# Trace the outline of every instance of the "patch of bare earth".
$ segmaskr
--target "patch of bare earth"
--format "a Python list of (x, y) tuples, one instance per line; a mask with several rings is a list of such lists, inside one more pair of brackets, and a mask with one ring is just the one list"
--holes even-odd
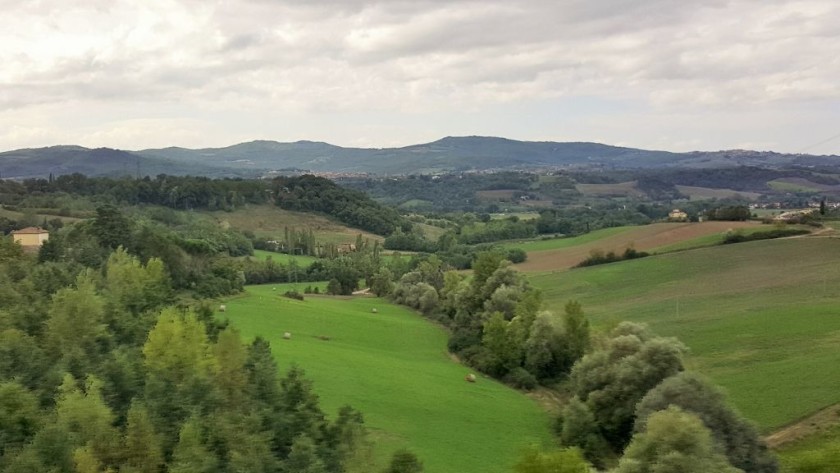
[(835, 426), (840, 422), (840, 404), (835, 404), (816, 413), (804, 419), (789, 425), (765, 437), (765, 440), (770, 448), (778, 448), (784, 445), (804, 438)]
[(547, 412), (554, 415), (559, 415), (565, 405), (567, 404), (568, 400), (560, 395), (557, 391), (544, 387), (539, 387), (536, 389), (525, 394), (529, 397), (534, 400)]
[(589, 256), (592, 250), (623, 252), (626, 248), (631, 247), (641, 251), (645, 251), (664, 246), (713, 234), (723, 233), (731, 229), (754, 227), (761, 224), (753, 222), (721, 222), (716, 221), (699, 223), (659, 223), (637, 227), (622, 233), (579, 245), (560, 249), (528, 252), (528, 260), (516, 267), (522, 271), (531, 272), (561, 270), (572, 268)]

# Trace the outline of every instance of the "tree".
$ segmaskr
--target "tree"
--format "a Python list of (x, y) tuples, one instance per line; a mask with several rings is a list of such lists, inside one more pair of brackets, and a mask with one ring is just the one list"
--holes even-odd
[(546, 379), (556, 377), (564, 370), (564, 356), (562, 342), (557, 329), (553, 321), (553, 315), (549, 312), (541, 312), (536, 317), (531, 325), (528, 337), (524, 344), (525, 361), (524, 365), (526, 369), (539, 379)]
[(580, 448), (585, 457), (599, 467), (604, 467), (604, 460), (609, 454), (609, 448), (600, 431), (594, 416), (587, 406), (578, 397), (573, 397), (564, 408), (560, 421), (561, 428), (559, 434), (561, 445), (576, 446)]
[(145, 394), (146, 405), (153, 420), (157, 431), (163, 435), (165, 448), (172, 445), (177, 438), (179, 426), (194, 410), (205, 406), (215, 398), (214, 379), (217, 366), (204, 325), (198, 321), (193, 311), (182, 314), (175, 309), (164, 309), (143, 348), (144, 366), (146, 371)]
[(23, 386), (13, 381), (0, 382), (0, 459), (8, 451), (21, 448), (32, 438), (40, 427), (41, 421), (41, 416), (39, 412), (37, 398)]
[(584, 315), (581, 304), (577, 301), (569, 300), (565, 306), (563, 321), (563, 325), (564, 339), (569, 360), (573, 363), (582, 358), (591, 345), (590, 336), (589, 323)]
[(103, 320), (104, 312), (104, 302), (96, 291), (92, 273), (86, 272), (77, 277), (76, 288), (65, 288), (56, 293), (50, 306), (46, 335), (49, 348), (67, 370), (78, 377), (82, 377), (90, 371), (103, 345), (108, 336)]
[(482, 345), (488, 350), (491, 355), (491, 361), (481, 368), (493, 376), (500, 377), (519, 365), (521, 361), (521, 347), (516, 345), (516, 339), (511, 336), (508, 323), (500, 312), (494, 312), (485, 323), (483, 332)]
[(374, 294), (380, 297), (385, 297), (391, 294), (394, 288), (393, 279), (393, 275), (389, 269), (385, 268), (381, 268), (378, 272), (375, 273), (370, 284), (371, 290)]
[(213, 348), (214, 354), (217, 361), (217, 368), (215, 372), (215, 383), (219, 390), (224, 407), (227, 411), (237, 411), (246, 407), (245, 399), (247, 380), (247, 373), (244, 369), (247, 356), (246, 349), (242, 344), (239, 332), (232, 328), (228, 328), (219, 334), (218, 339)]
[(317, 456), (316, 445), (308, 435), (303, 434), (295, 438), (290, 450), (289, 454), (283, 465), (282, 471), (285, 473), (327, 473), (322, 460)]
[(629, 440), (633, 429), (636, 405), (649, 391), (663, 380), (683, 370), (682, 358), (685, 348), (678, 340), (659, 337), (642, 325), (625, 322), (618, 325), (612, 332), (603, 349), (588, 354), (575, 364), (571, 373), (573, 392), (585, 403), (594, 416), (603, 436), (617, 452), (622, 450)]
[(142, 404), (136, 402), (131, 405), (127, 415), (127, 422), (121, 454), (122, 468), (133, 473), (157, 473), (164, 462), (160, 439), (155, 432), (147, 411)]
[(216, 470), (217, 460), (213, 454), (205, 447), (198, 418), (192, 415), (183, 425), (180, 430), (178, 438), (178, 442), (174, 449), (173, 455), (169, 467), (169, 473), (211, 473)]
[(686, 412), (696, 415), (711, 432), (715, 441), (721, 444), (723, 451), (732, 465), (751, 473), (777, 473), (778, 465), (776, 460), (753, 426), (728, 405), (722, 391), (694, 372), (682, 372), (665, 380), (646, 394), (637, 406), (635, 431), (642, 431), (648, 419), (654, 413), (674, 405)]
[(578, 449), (562, 449), (547, 451), (542, 451), (535, 447), (530, 447), (524, 451), (514, 468), (515, 473), (588, 473), (592, 470), (583, 457)]
[(711, 434), (698, 417), (672, 406), (665, 410), (653, 413), (649, 418), (644, 431), (634, 435), (614, 473), (744, 473), (728, 463), (725, 456), (716, 451)]
[(120, 246), (128, 246), (130, 242), (132, 226), (131, 222), (119, 209), (112, 205), (102, 205), (95, 210), (97, 214), (93, 222), (91, 229), (94, 236), (96, 236), (102, 246), (108, 247), (114, 249)]
[(90, 375), (86, 380), (84, 390), (79, 389), (74, 378), (68, 374), (59, 388), (55, 411), (55, 424), (69, 434), (73, 445), (77, 447), (88, 447), (99, 461), (103, 463), (111, 463), (119, 449), (117, 443), (119, 437), (112, 425), (114, 420), (113, 414), (104, 401), (101, 391), (101, 382), (96, 378)]
[(390, 464), (384, 471), (384, 473), (423, 473), (423, 467), (422, 463), (415, 454), (407, 450), (399, 450), (393, 454)]

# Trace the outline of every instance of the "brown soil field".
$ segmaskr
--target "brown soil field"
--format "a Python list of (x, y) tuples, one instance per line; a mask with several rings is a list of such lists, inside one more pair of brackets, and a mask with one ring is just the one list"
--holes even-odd
[(762, 195), (759, 193), (742, 191), (738, 191), (730, 189), (712, 188), (690, 186), (676, 185), (675, 188), (682, 194), (689, 196), (690, 200), (699, 200), (716, 198), (717, 199), (722, 199), (736, 196), (740, 196), (747, 199), (754, 200), (758, 199)]
[(563, 270), (571, 268), (587, 258), (592, 250), (623, 252), (627, 248), (631, 246), (637, 250), (645, 251), (691, 239), (724, 232), (730, 229), (737, 229), (757, 226), (762, 224), (754, 222), (721, 222), (715, 221), (699, 223), (659, 223), (637, 227), (622, 233), (579, 245), (560, 249), (528, 252), (528, 258), (526, 262), (516, 265), (519, 270), (529, 272)]

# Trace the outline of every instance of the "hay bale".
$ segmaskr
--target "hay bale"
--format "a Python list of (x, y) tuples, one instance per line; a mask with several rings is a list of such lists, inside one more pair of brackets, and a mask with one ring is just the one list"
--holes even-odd
[(372, 313), (378, 313), (378, 309), (376, 308), (372, 308)]
[(471, 373), (470, 373), (466, 375), (465, 379), (467, 382), (474, 383), (476, 382), (476, 378), (475, 374)]
[(219, 311), (221, 312), (225, 312), (226, 310), (226, 306), (225, 304), (221, 304), (219, 307)]
[(283, 339), (289, 340), (290, 338), (291, 340), (291, 333), (289, 332), (285, 332), (283, 335)]

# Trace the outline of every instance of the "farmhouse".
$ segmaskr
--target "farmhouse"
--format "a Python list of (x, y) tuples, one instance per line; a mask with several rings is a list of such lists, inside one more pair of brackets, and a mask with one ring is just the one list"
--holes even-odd
[(673, 209), (668, 216), (668, 220), (673, 221), (688, 221), (688, 214), (680, 209)]
[(20, 244), (22, 247), (30, 249), (36, 249), (43, 245), (43, 243), (49, 239), (49, 232), (39, 227), (28, 227), (11, 232), (14, 241)]
[(351, 244), (345, 243), (340, 245), (339, 245), (337, 249), (338, 253), (343, 254), (355, 252), (357, 251), (356, 244)]

